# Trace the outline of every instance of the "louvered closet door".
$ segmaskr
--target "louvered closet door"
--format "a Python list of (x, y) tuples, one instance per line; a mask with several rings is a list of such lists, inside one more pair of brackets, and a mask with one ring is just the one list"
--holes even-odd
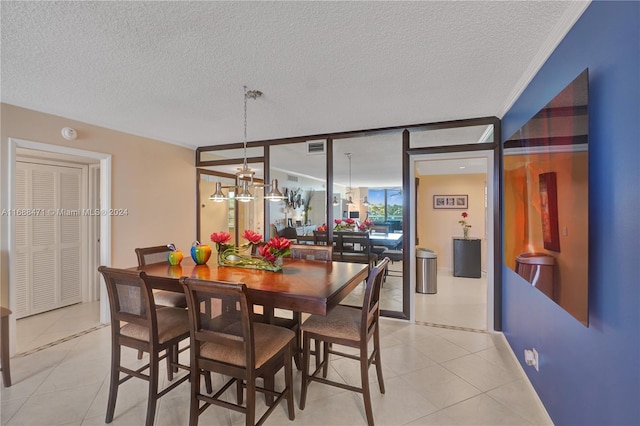
[(17, 162), (16, 170), (16, 206), (35, 213), (27, 216), (16, 216), (16, 257), (15, 261), (16, 279), (16, 314), (18, 318), (43, 312), (81, 301), (82, 265), (82, 218), (80, 214), (82, 206), (82, 169), (75, 168)]

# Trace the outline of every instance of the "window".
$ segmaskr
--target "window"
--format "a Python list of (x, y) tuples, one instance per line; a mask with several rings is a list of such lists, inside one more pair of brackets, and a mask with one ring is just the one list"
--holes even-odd
[(402, 188), (397, 187), (395, 188), (369, 188), (368, 193), (368, 200), (370, 204), (369, 209), (369, 219), (377, 224), (384, 224), (389, 222), (398, 223), (392, 230), (402, 230), (403, 206)]

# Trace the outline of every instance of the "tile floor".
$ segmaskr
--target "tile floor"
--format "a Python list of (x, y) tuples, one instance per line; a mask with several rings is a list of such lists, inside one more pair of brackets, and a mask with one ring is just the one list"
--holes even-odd
[[(552, 423), (501, 335), (433, 327), (387, 319), (382, 319), (382, 359), (386, 393), (380, 394), (376, 385), (375, 368), (370, 370), (374, 416), (378, 425), (548, 425)], [(1, 389), (0, 425), (103, 425), (107, 399), (110, 352), (110, 328), (104, 326), (70, 340), (12, 359), (13, 387)], [(309, 389), (307, 408), (301, 412), (297, 406), (300, 389), (300, 372), (295, 372), (296, 425), (354, 425), (367, 424), (360, 395), (314, 382)], [(144, 423), (146, 405), (146, 382), (134, 379), (121, 386), (113, 425), (140, 425)], [(188, 419), (189, 384), (185, 383), (159, 400), (155, 425), (184, 425)], [(359, 386), (359, 371), (357, 363), (348, 359), (333, 357), (329, 374), (335, 379)], [(238, 413), (212, 406), (201, 416), (200, 425), (243, 425), (243, 417)], [(284, 406), (280, 405), (267, 421), (267, 425), (289, 425)], [(138, 365), (135, 351), (125, 350), (123, 355), (129, 365)], [(263, 412), (265, 408), (260, 398), (257, 408)], [(164, 374), (161, 383), (167, 383)]]

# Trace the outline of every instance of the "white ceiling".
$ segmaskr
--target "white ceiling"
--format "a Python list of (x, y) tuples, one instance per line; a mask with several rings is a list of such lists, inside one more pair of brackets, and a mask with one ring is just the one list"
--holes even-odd
[(500, 116), (584, 9), (586, 2), (548, 1), (432, 2), (1, 2), (1, 101), (150, 138), (193, 147), (243, 141), (243, 85), (265, 92), (262, 98), (249, 104), (249, 141), (484, 116)]

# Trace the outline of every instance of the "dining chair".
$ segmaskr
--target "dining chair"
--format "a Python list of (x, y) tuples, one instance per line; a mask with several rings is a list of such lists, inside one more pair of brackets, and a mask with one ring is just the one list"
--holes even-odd
[[(154, 246), (135, 249), (138, 261), (138, 266), (142, 266), (159, 263), (168, 263), (167, 254), (171, 251), (169, 247), (171, 245), (163, 245), (159, 246)], [(183, 293), (154, 289), (153, 291), (155, 304), (160, 308), (167, 307), (187, 308), (186, 299)], [(142, 359), (143, 354), (141, 350), (138, 353), (138, 359)]]
[[(101, 266), (97, 269), (104, 277), (110, 305), (112, 343), (110, 385), (105, 423), (109, 423), (113, 420), (119, 385), (134, 377), (149, 381), (146, 421), (147, 426), (153, 425), (158, 399), (188, 379), (188, 374), (178, 379), (159, 392), (159, 362), (166, 358), (168, 380), (173, 382), (175, 366), (189, 371), (189, 366), (179, 364), (176, 349), (179, 342), (189, 338), (189, 321), (187, 311), (181, 308), (166, 307), (162, 309), (156, 309), (152, 290), (145, 272), (119, 269)], [(121, 357), (122, 347), (128, 347), (149, 353), (149, 363), (134, 370), (123, 366)], [(120, 373), (125, 373), (124, 377), (120, 379)], [(148, 374), (142, 373), (148, 369)]]
[[(332, 260), (333, 247), (325, 245), (291, 245), (291, 256), (293, 259), (312, 260), (327, 262), (331, 262)], [(294, 312), (294, 322), (296, 323), (289, 327), (296, 332), (296, 345), (294, 355), (294, 359), (299, 367), (302, 368), (302, 364), (299, 359), (302, 351), (302, 333), (300, 329), (300, 325), (302, 322), (302, 317), (301, 312)], [(318, 343), (316, 342), (315, 348), (318, 349)], [(319, 362), (319, 357), (316, 357), (316, 361)]]
[(371, 252), (371, 240), (368, 232), (352, 231), (339, 231), (334, 234), (335, 247), (334, 252), (334, 260), (356, 263), (363, 263), (368, 265), (369, 271), (373, 267), (378, 259), (377, 254)]
[(0, 307), (0, 365), (2, 372), (2, 380), (4, 387), (11, 387), (10, 364), (9, 341), (9, 316), (12, 312), (8, 308)]
[[(169, 245), (162, 245), (160, 246), (156, 246), (140, 248), (135, 249), (138, 261), (138, 266), (143, 266), (151, 264), (167, 262), (168, 265), (167, 254), (170, 252)], [(156, 304), (160, 306), (165, 306), (186, 308), (186, 300), (183, 294), (175, 292), (162, 290), (153, 290)]]
[[(385, 393), (380, 354), (379, 305), (380, 290), (385, 270), (390, 260), (386, 257), (374, 267), (368, 277), (362, 308), (357, 308), (339, 305), (334, 308), (325, 316), (311, 315), (301, 326), (303, 333), (303, 359), (302, 386), (300, 400), (300, 409), (304, 410), (309, 385), (311, 380), (363, 394), (367, 424), (373, 425), (374, 421), (371, 403), (368, 370), (371, 364), (375, 364), (380, 392)], [(360, 361), (361, 387), (357, 387), (327, 379), (329, 360), (330, 353)], [(313, 373), (309, 375), (309, 364), (311, 339), (322, 342), (322, 360), (317, 366)], [(332, 345), (341, 345), (359, 349), (359, 356), (339, 351)], [(373, 337), (373, 350), (370, 356), (368, 352), (368, 344)], [(316, 357), (320, 356), (320, 351), (316, 349)], [(321, 372), (323, 377), (318, 377)]]
[(333, 249), (331, 246), (321, 245), (292, 244), (290, 248), (291, 252), (291, 256), (293, 259), (314, 260), (328, 262), (332, 262), (332, 255)]
[[(253, 318), (253, 304), (248, 300), (246, 284), (233, 283), (182, 277), (180, 281), (187, 297), (190, 327), (191, 381), (191, 393), (189, 425), (197, 425), (199, 415), (212, 404), (244, 413), (246, 425), (262, 424), (281, 401), (286, 399), (289, 419), (294, 421), (292, 357), (292, 343), (296, 333), (286, 328), (255, 322)], [(201, 393), (200, 371), (219, 373), (230, 378), (221, 389), (211, 396)], [(265, 382), (265, 387), (257, 387), (256, 382), (257, 377), (272, 376), (284, 367), (285, 381), (284, 390), (277, 392)], [(257, 391), (276, 398), (256, 424), (256, 395)], [(236, 383), (236, 403), (224, 399), (224, 393)], [(243, 392), (246, 387), (246, 403)]]

